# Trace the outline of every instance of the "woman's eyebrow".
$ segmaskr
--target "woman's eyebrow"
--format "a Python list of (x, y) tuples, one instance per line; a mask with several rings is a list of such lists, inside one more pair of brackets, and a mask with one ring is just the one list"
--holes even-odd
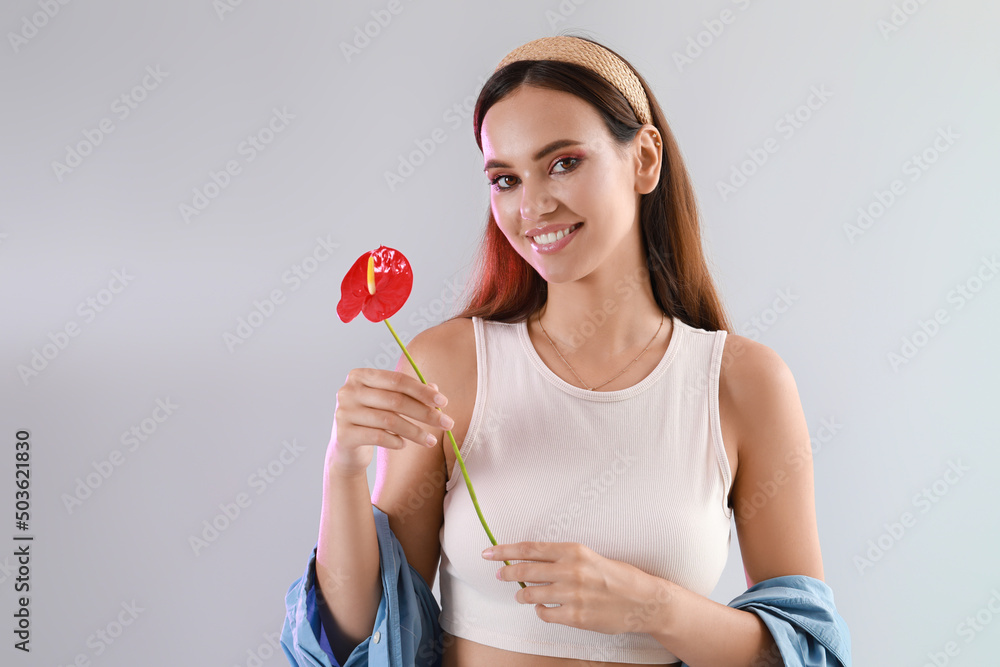
[[(538, 161), (550, 153), (561, 148), (573, 145), (579, 145), (583, 142), (573, 139), (559, 139), (549, 143), (537, 152), (533, 157), (533, 161)], [(484, 171), (486, 171), (491, 168), (511, 168), (509, 164), (494, 159), (487, 162)]]

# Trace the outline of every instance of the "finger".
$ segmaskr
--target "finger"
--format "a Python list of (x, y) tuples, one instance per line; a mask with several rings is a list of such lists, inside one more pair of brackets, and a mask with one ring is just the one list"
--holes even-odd
[(524, 561), (502, 566), (497, 572), (497, 579), (501, 581), (508, 581), (527, 582), (539, 584), (552, 584), (554, 571), (551, 565), (546, 564), (535, 561)]
[(519, 560), (552, 561), (559, 555), (555, 551), (560, 543), (529, 541), (523, 541), (516, 543), (495, 545), (483, 552), (483, 557), (492, 560)]
[[(428, 446), (436, 445), (440, 441), (440, 437), (430, 430), (425, 429), (401, 416), (397, 412), (375, 409), (368, 409), (357, 414), (352, 422), (353, 426), (385, 431), (415, 443), (419, 443)], [(429, 434), (435, 439), (433, 443), (426, 439)]]
[(544, 608), (548, 604), (556, 604), (561, 605), (561, 601), (565, 599), (563, 592), (564, 588), (556, 588), (557, 584), (547, 583), (539, 583), (539, 584), (518, 589), (515, 594), (515, 601), (522, 604), (532, 604)]
[(406, 441), (398, 435), (382, 428), (373, 428), (352, 424), (348, 424), (343, 427), (346, 433), (351, 432), (349, 437), (366, 445), (383, 447), (389, 449), (401, 449), (406, 446), (408, 438)]
[(402, 372), (369, 368), (352, 369), (348, 377), (366, 386), (395, 391), (407, 394), (428, 405), (441, 406), (447, 405), (447, 398), (443, 396), (443, 402), (435, 402), (435, 397), (440, 393), (438, 389), (422, 382), (418, 379)]

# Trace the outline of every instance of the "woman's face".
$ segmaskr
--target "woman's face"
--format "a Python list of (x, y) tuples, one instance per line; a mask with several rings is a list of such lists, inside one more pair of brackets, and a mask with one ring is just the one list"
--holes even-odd
[[(569, 93), (523, 85), (489, 109), (483, 121), (481, 136), (493, 216), (512, 246), (548, 282), (560, 283), (580, 279), (603, 267), (608, 276), (628, 270), (638, 261), (644, 263), (638, 221), (639, 194), (653, 189), (637, 172), (641, 164), (635, 141), (625, 152), (618, 150), (599, 113), (586, 102)], [(534, 234), (547, 229), (570, 231), (569, 235), (552, 243), (552, 239), (533, 239)], [(647, 133), (645, 142), (652, 145)]]

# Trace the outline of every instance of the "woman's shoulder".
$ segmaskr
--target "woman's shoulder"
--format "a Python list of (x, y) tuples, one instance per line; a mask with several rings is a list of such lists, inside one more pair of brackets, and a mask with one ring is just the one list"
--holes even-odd
[[(433, 372), (435, 377), (429, 377), (425, 374), (426, 381), (436, 383), (443, 392), (446, 388), (446, 383), (454, 387), (466, 386), (470, 372), (474, 384), (476, 371), (476, 345), (473, 319), (466, 317), (455, 317), (432, 326), (418, 333), (408, 346), (413, 356), (419, 355), (428, 365), (428, 372)], [(423, 373), (424, 368), (420, 366)]]
[(741, 398), (743, 404), (761, 398), (760, 389), (765, 386), (771, 387), (794, 384), (794, 379), (788, 366), (777, 352), (765, 344), (745, 336), (729, 333), (726, 337), (726, 341), (721, 362), (721, 371), (720, 384), (726, 388), (737, 398)]
[(474, 324), (471, 317), (454, 317), (431, 326), (421, 331), (413, 338), (413, 342), (424, 346), (429, 349), (446, 348), (450, 345), (470, 345), (474, 347), (475, 341)]
[(781, 420), (794, 420), (800, 416), (801, 408), (797, 386), (792, 372), (779, 353), (765, 344), (747, 337), (731, 333), (727, 335), (721, 362), (719, 389), (720, 410), (730, 416), (734, 432), (739, 434), (738, 441), (743, 443), (759, 439), (760, 430)]

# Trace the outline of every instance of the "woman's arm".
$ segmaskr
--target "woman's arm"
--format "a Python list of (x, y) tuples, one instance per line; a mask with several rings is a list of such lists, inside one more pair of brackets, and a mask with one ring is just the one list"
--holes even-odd
[[(780, 356), (765, 345), (740, 337), (737, 345), (729, 345), (733, 335), (727, 336), (720, 381), (720, 416), (736, 427), (738, 462), (732, 489), (734, 514), (748, 585), (782, 575), (799, 574), (822, 580), (823, 570), (815, 512), (812, 455), (809, 432), (794, 378)], [(652, 577), (665, 604), (658, 606), (658, 618), (650, 619), (649, 633), (690, 667), (744, 667), (782, 664), (773, 639), (762, 620), (755, 613), (721, 604), (664, 579)]]

